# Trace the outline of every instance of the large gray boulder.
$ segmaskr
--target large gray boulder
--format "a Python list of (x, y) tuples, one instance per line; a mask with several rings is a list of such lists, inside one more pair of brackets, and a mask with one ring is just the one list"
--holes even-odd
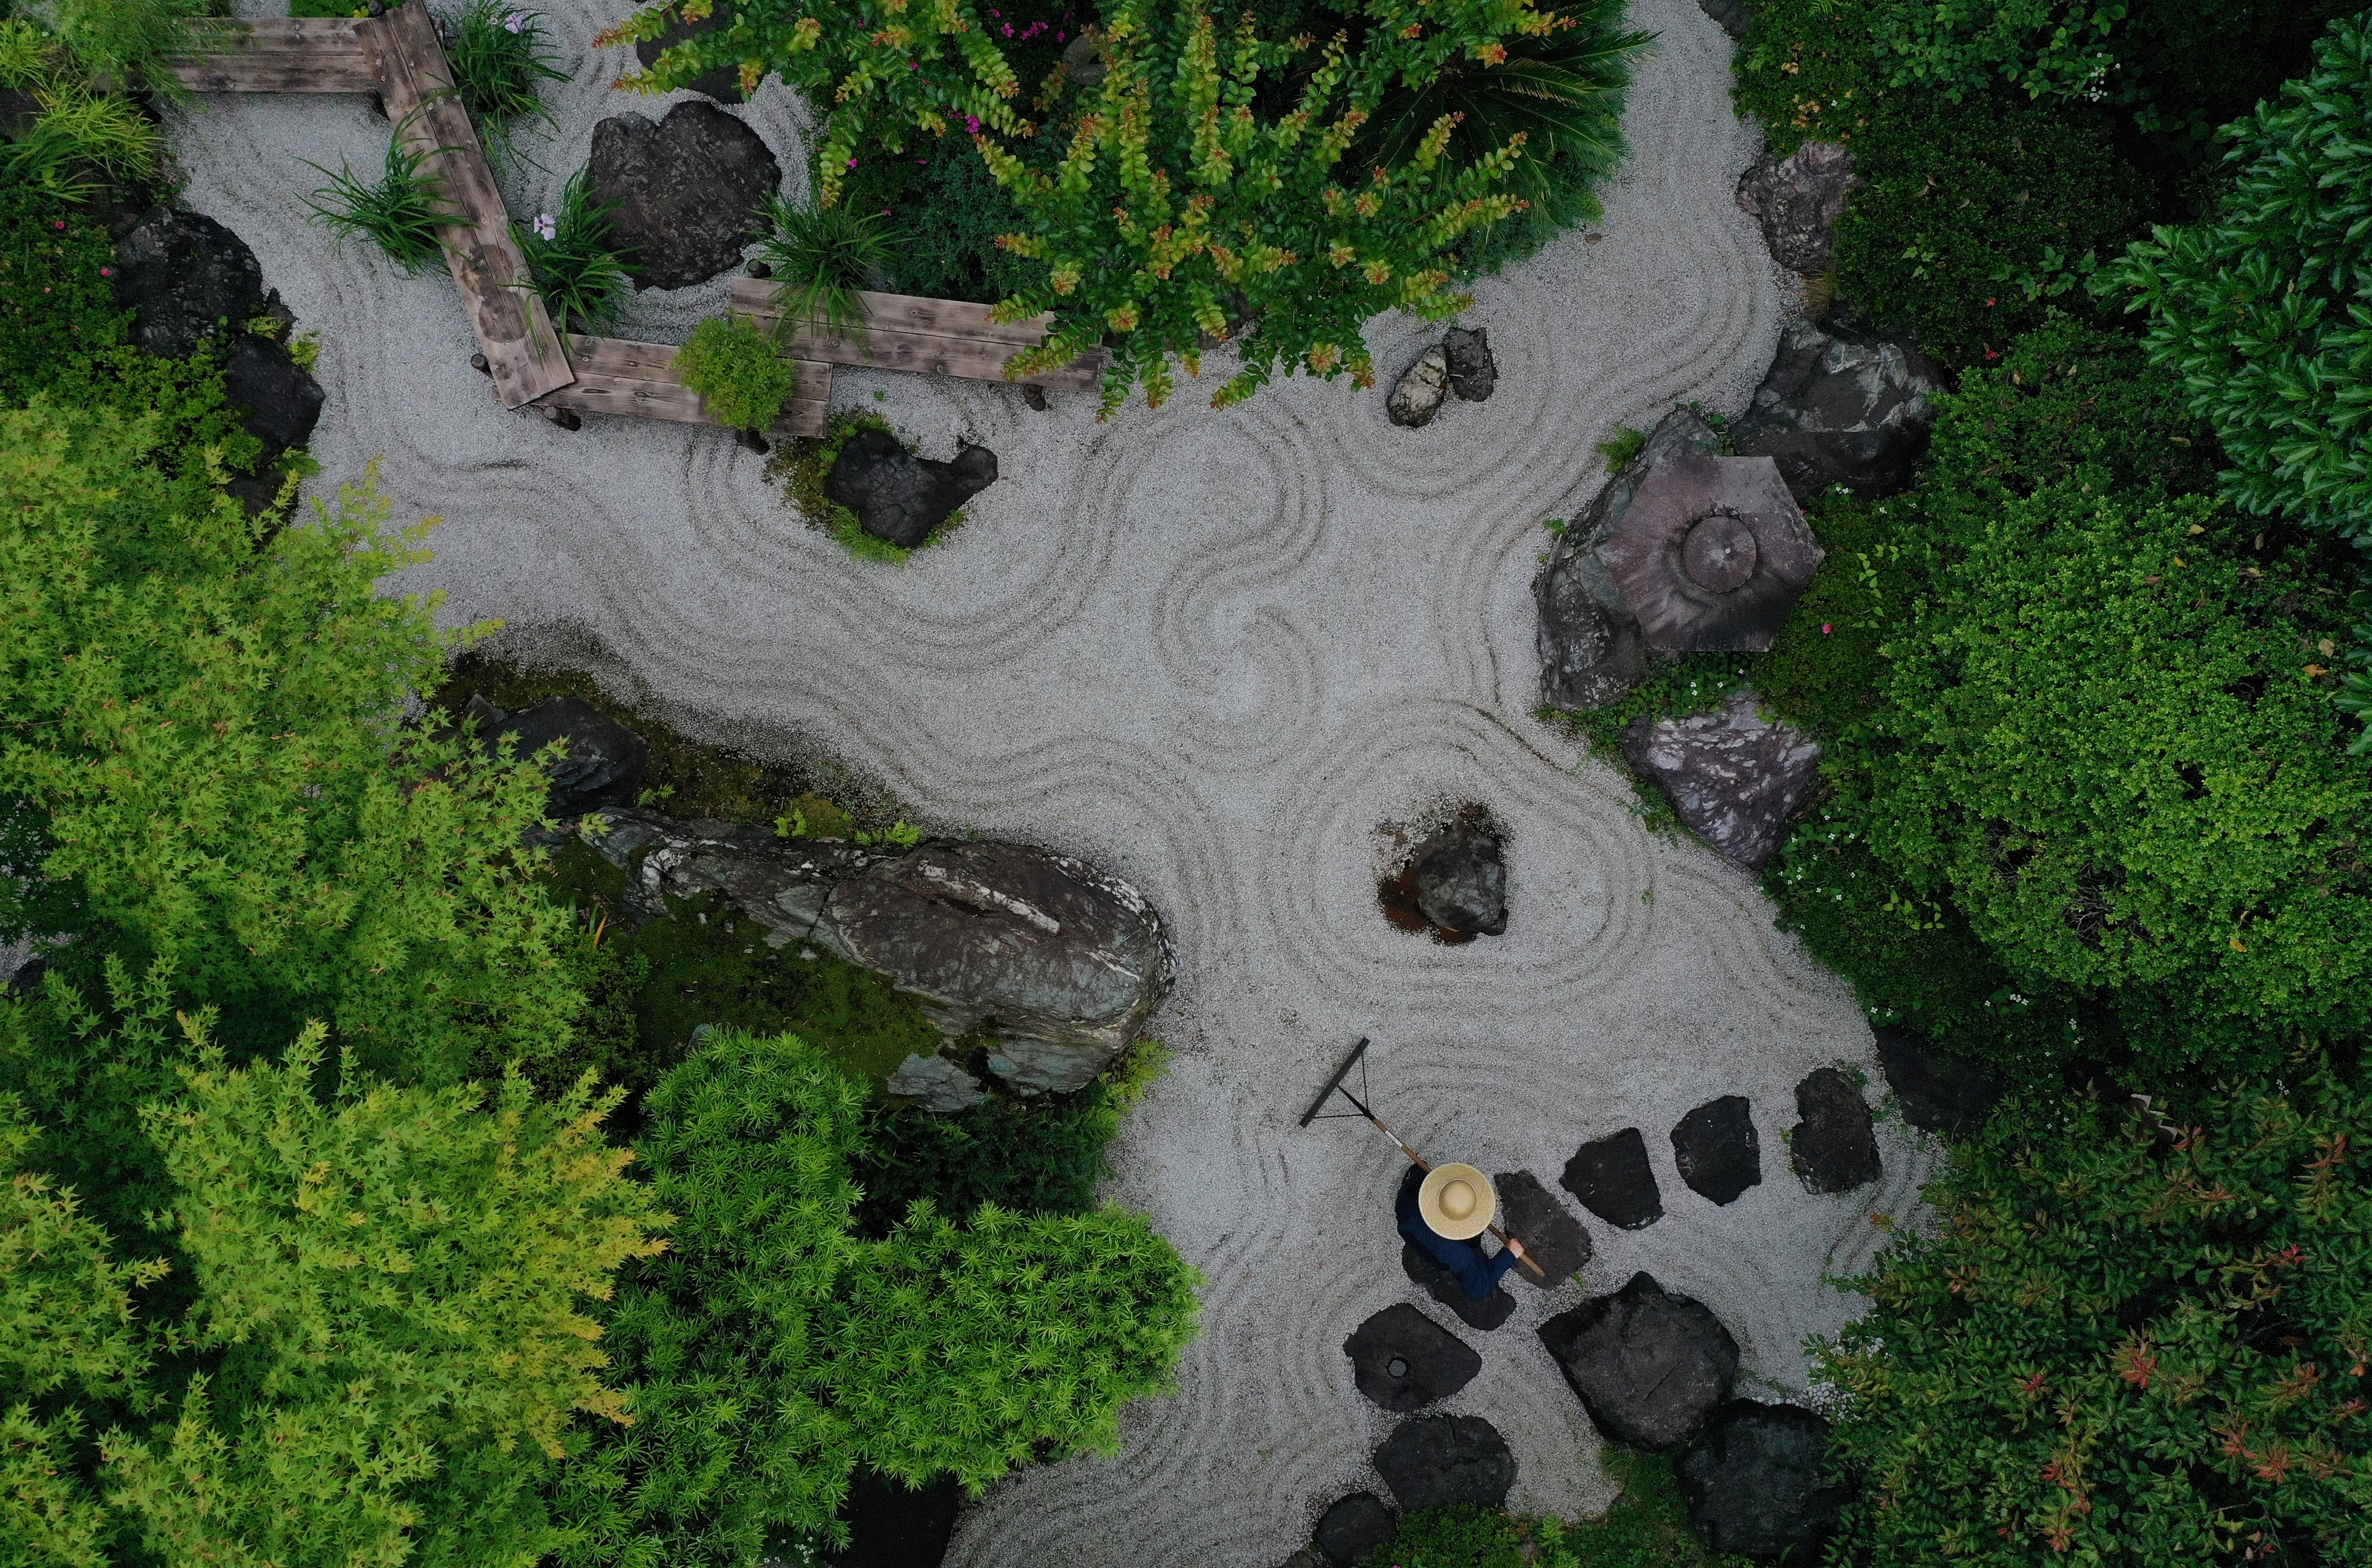
[(1640, 1272), (1620, 1292), (1596, 1296), (1541, 1325), (1538, 1335), (1599, 1430), (1609, 1440), (1652, 1451), (1669, 1448), (1693, 1436), (1727, 1397), (1740, 1360), (1737, 1343), (1712, 1311), (1692, 1298), (1666, 1293), (1652, 1276)]
[(709, 101), (680, 101), (659, 122), (634, 113), (601, 120), (594, 129), (587, 180), (595, 202), (611, 204), (611, 241), (638, 288), (677, 289), (702, 282), (738, 265), (744, 245), (760, 231), (759, 207), (782, 185), (781, 167), (756, 131)]
[[(1017, 1091), (1067, 1093), (1084, 1087), (1136, 1037), (1172, 979), (1173, 961), (1157, 913), (1130, 884), (1076, 859), (1009, 843), (929, 842), (909, 851), (871, 848), (836, 840), (781, 839), (761, 826), (677, 819), (644, 809), (620, 807), (587, 819), (579, 830), (605, 858), (629, 872), (625, 906), (638, 919), (665, 913), (668, 901), (714, 892), (768, 930), (770, 946), (809, 941), (912, 992), (950, 1043), (989, 1023), (999, 1039), (988, 1069)], [(977, 1086), (969, 1074), (946, 1072), (928, 1058), (901, 1064), (895, 1091), (951, 1109)]]
[(1784, 159), (1766, 152), (1741, 178), (1736, 195), (1738, 207), (1758, 221), (1773, 258), (1783, 266), (1803, 274), (1825, 274), (1832, 266), (1833, 226), (1843, 212), (1851, 192), (1866, 181), (1855, 173), (1853, 155), (1842, 145), (1810, 140)]
[(1680, 819), (1727, 858), (1749, 871), (1760, 871), (1774, 853), (1789, 819), (1811, 799), (1819, 785), (1820, 748), (1808, 734), (1763, 714), (1750, 688), (1733, 694), (1712, 713), (1683, 717), (1636, 720), (1623, 733), (1623, 749), (1634, 769), (1663, 788)]
[(989, 1022), (1001, 1042), (988, 1067), (1009, 1086), (1024, 1092), (1070, 1092), (1082, 1088), (1135, 1039), (1171, 979), (1172, 962), (1157, 914), (1131, 885), (1075, 859), (1010, 843), (940, 842), (924, 844), (907, 855), (878, 860), (833, 888), (820, 922), (840, 952), (917, 995), (948, 1039), (959, 1040)]
[(1801, 319), (1787, 325), (1767, 377), (1754, 394), (1750, 410), (1729, 431), (1738, 456), (1770, 456), (1798, 503), (1808, 506), (1832, 486), (1843, 485), (1868, 499), (1892, 494), (1909, 487), (1916, 464), (1926, 449), (1935, 413), (1933, 399), (1949, 385), (1949, 372), (1901, 338), (1885, 336), (1842, 320), (1823, 325)]
[(1823, 1417), (1798, 1406), (1738, 1400), (1723, 1407), (1678, 1462), (1680, 1487), (1700, 1538), (1716, 1551), (1738, 1553), (1764, 1562), (1814, 1563), (1848, 1496), (1845, 1488), (1823, 1478), (1822, 1466), (1830, 1428)]
[(1646, 474), (1601, 552), (1649, 648), (1668, 652), (1766, 651), (1824, 556), (1772, 459), (1713, 457), (1692, 452), (1675, 454)]
[(1656, 425), (1637, 457), (1609, 480), (1581, 516), (1569, 522), (1533, 584), (1538, 618), (1537, 645), (1541, 659), (1543, 701), (1551, 707), (1588, 710), (1615, 703), (1639, 684), (1648, 670), (1651, 656), (1636, 619), (1603, 553), (1649, 474), (1678, 455), (1720, 456), (1722, 437), (1694, 411), (1677, 408)]

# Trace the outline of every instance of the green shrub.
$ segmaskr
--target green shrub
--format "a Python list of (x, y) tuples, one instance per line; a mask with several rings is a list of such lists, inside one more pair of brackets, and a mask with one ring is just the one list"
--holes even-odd
[(767, 263), (777, 285), (773, 301), (785, 323), (809, 323), (865, 343), (866, 308), (860, 295), (894, 260), (894, 238), (877, 215), (860, 215), (843, 204), (826, 209), (802, 206), (777, 193), (764, 209), (769, 234), (759, 242), (759, 258)]
[(553, 119), (539, 95), (540, 83), (569, 79), (544, 48), (541, 15), (518, 7), (511, 0), (467, 0), (444, 29), (444, 48), (458, 96), (475, 122), (489, 151), (508, 157), (513, 129), (524, 121), (552, 128)]
[(263, 450), (262, 441), (246, 432), (241, 407), (231, 403), (220, 366), (213, 354), (202, 353), (186, 359), (167, 359), (119, 345), (69, 361), (43, 390), (51, 401), (87, 410), (114, 412), (128, 420), (145, 419), (153, 440), (152, 458), (169, 475), (205, 476), (209, 459), (227, 475), (252, 472)]
[(2127, 501), (2064, 484), (2002, 504), (1944, 564), (1912, 626), (1889, 641), (1889, 750), (1874, 762), (1869, 832), (1875, 851), (1929, 899), (1948, 894), (2017, 975), (2078, 988), (2160, 987), (2182, 1032), (2148, 1044), (2156, 1051), (2245, 1061), (2281, 1030), (2358, 1028), (2364, 1021), (2372, 929), (2359, 853), (2372, 787), (2338, 756), (2337, 728), (2300, 583), (2290, 564), (2244, 565), (2204, 548), (2205, 499)]
[(0, 19), (0, 87), (25, 88), (32, 94), (39, 111), (29, 131), (14, 142), (0, 145), (0, 180), (29, 184), (73, 201), (86, 201), (111, 184), (145, 180), (156, 172), (162, 145), (161, 133), (128, 99), (94, 89), (73, 70), (65, 56), (29, 23), (20, 19)]
[(73, 361), (121, 343), (126, 313), (117, 307), (107, 278), (115, 258), (107, 233), (54, 194), (15, 181), (0, 180), (0, 403), (18, 405), (49, 384)]
[(49, 29), (65, 47), (76, 71), (87, 78), (167, 94), (182, 90), (166, 64), (169, 57), (188, 48), (192, 29), (203, 29), (228, 8), (217, 0), (50, 0), (44, 8)]
[(1825, 557), (1768, 651), (1750, 662), (1757, 693), (1776, 714), (1823, 739), (1831, 748), (1863, 727), (1876, 713), (1886, 668), (1880, 647), (1889, 629), (1908, 612), (1917, 579), (1905, 560), (1904, 538), (1924, 526), (1924, 512), (1918, 495), (1870, 502), (1837, 489), (1807, 514)]
[(2213, 224), (2156, 230), (2154, 241), (2134, 245), (2112, 274), (2134, 296), (2130, 308), (2146, 310), (2151, 361), (2179, 371), (2192, 410), (2213, 423), (2232, 466), (2225, 492), (2239, 508), (2258, 516), (2283, 514), (2351, 540), (2372, 534), (2372, 478), (2366, 475), (2362, 368), (2372, 331), (2362, 319), (2357, 271), (2364, 226), (2372, 219), (2372, 186), (2359, 157), (2372, 125), (2372, 30), (2360, 17), (2336, 24), (2319, 49), (2313, 73), (2237, 127), (2227, 160), (2240, 176)]
[(2372, 1107), (2355, 1086), (2307, 1064), (2282, 1085), (2224, 1088), (2172, 1109), (2182, 1133), (2169, 1144), (2131, 1114), (2063, 1098), (2004, 1109), (1952, 1156), (1926, 1198), (1943, 1222), (1934, 1234), (1901, 1230), (1857, 1288), (1873, 1305), (1819, 1353), (1821, 1377), (1839, 1391), (1829, 1458), (1857, 1483), (1835, 1560), (1907, 1568), (1969, 1562), (2361, 1562), (2372, 1557), (2372, 1529), (2358, 1480), (2372, 1454), (2362, 1418), (2372, 1345), (2372, 1220), (2361, 1134)]
[(451, 220), (445, 207), (446, 193), (440, 178), (421, 173), (428, 150), (407, 150), (401, 133), (390, 141), (381, 179), (366, 182), (346, 167), (333, 173), (316, 164), (306, 165), (329, 177), (331, 184), (313, 192), (307, 202), (316, 218), (341, 238), (360, 238), (376, 244), (405, 274), (436, 264), (444, 254), (438, 231)]
[(895, 233), (895, 274), (901, 289), (910, 294), (992, 304), (1044, 284), (1045, 265), (998, 246), (997, 238), (1017, 229), (1020, 215), (971, 145), (917, 145), (914, 157), (887, 157), (864, 159), (853, 173), (842, 203), (860, 213), (883, 211)]
[(1745, 1559), (1708, 1551), (1698, 1539), (1686, 1512), (1669, 1456), (1651, 1455), (1610, 1446), (1600, 1450), (1601, 1464), (1622, 1491), (1602, 1517), (1569, 1524), (1552, 1517), (1525, 1517), (1482, 1506), (1460, 1504), (1413, 1510), (1401, 1516), (1398, 1535), (1370, 1552), (1367, 1568), (1745, 1568)]
[(747, 317), (728, 316), (703, 319), (674, 360), (686, 387), (702, 395), (708, 414), (718, 423), (737, 429), (762, 430), (773, 423), (795, 389), (796, 373), (791, 362), (780, 356), (772, 336)]
[(2128, 14), (2126, 4), (2085, 0), (1877, 0), (1872, 16), (1874, 41), (1894, 85), (1921, 87), (1954, 100), (2006, 84), (2022, 88), (2031, 97), (2087, 98), (2103, 94), (2117, 57), (2110, 41)]
[(558, 331), (606, 328), (614, 322), (618, 301), (631, 285), (621, 256), (610, 249), (611, 204), (595, 202), (589, 190), (589, 167), (578, 170), (564, 186), (557, 213), (540, 214), (532, 226), (512, 222), (512, 232), (528, 265), (529, 284), (544, 303)]

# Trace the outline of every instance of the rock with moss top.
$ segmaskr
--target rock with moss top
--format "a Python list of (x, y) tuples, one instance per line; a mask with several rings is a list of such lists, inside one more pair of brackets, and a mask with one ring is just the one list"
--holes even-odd
[(843, 449), (824, 481), (826, 497), (853, 512), (866, 533), (902, 549), (915, 549), (959, 506), (997, 480), (999, 465), (994, 452), (983, 447), (964, 445), (951, 462), (925, 459), (907, 451), (891, 435), (869, 428), (855, 435)]

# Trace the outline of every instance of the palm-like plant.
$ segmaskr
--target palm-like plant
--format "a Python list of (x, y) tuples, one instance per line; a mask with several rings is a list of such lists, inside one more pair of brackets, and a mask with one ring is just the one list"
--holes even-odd
[(808, 322), (864, 343), (866, 309), (860, 292), (895, 258), (895, 240), (878, 216), (855, 215), (844, 203), (820, 210), (798, 205), (778, 193), (766, 205), (769, 236), (759, 244), (759, 255), (779, 285), (775, 298), (783, 324)]

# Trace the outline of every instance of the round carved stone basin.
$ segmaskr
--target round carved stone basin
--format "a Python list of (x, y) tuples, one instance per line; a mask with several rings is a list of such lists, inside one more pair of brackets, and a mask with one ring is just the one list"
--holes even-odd
[(1717, 513), (1700, 518), (1687, 532), (1681, 549), (1682, 566), (1688, 576), (1698, 586), (1711, 592), (1728, 593), (1744, 586), (1753, 575), (1759, 553), (1756, 539), (1746, 523), (1735, 516)]

